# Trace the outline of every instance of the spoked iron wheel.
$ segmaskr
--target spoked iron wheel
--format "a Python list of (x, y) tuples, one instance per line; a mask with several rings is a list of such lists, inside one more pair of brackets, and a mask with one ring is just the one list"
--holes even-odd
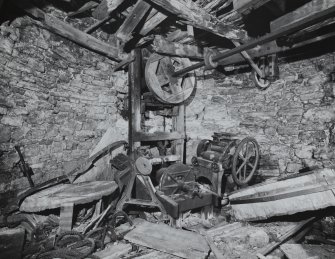
[(232, 176), (236, 185), (241, 186), (247, 184), (252, 178), (257, 168), (259, 160), (259, 146), (257, 142), (254, 138), (246, 137), (239, 143), (233, 156), (232, 171)]
[(195, 87), (196, 83), (195, 73), (193, 72), (188, 73), (181, 77), (177, 78), (172, 76), (175, 70), (182, 69), (192, 64), (190, 60), (186, 58), (171, 57), (158, 55), (159, 54), (152, 54), (147, 61), (145, 69), (145, 78), (147, 85), (149, 89), (158, 100), (164, 103), (175, 104), (179, 104), (185, 101), (192, 93)]

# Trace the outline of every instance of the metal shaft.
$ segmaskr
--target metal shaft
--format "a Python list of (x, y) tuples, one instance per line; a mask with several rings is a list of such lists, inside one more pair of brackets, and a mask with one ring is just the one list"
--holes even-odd
[[(316, 23), (332, 16), (335, 11), (335, 6), (329, 8), (325, 10), (309, 16), (309, 17), (293, 23), (275, 31), (271, 33), (265, 35), (257, 39), (255, 39), (245, 44), (217, 55), (212, 58), (213, 62), (217, 62), (225, 58), (229, 57), (233, 55), (252, 48), (265, 43), (269, 42), (278, 38), (285, 35), (292, 33), (296, 31), (307, 27)], [(173, 73), (173, 77), (180, 77), (187, 73), (199, 68), (205, 66), (205, 62), (203, 61), (177, 71)]]

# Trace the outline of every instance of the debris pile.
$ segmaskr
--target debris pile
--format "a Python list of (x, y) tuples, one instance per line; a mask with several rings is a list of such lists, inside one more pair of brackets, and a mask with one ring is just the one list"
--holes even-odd
[[(156, 176), (160, 183), (155, 187), (150, 176), (152, 169), (151, 160), (141, 156), (134, 160), (122, 153), (113, 157), (111, 164), (114, 181), (102, 181), (76, 182), (75, 179), (89, 170), (99, 158), (125, 144), (121, 141), (108, 147), (67, 175), (37, 186), (19, 195), (16, 203), (12, 205), (0, 220), (0, 252), (8, 258), (187, 258), (262, 258), (326, 258), (333, 258), (335, 250), (335, 216), (331, 208), (319, 210), (330, 206), (324, 205), (306, 209), (310, 201), (299, 207), (303, 195), (326, 195), (332, 191), (332, 183), (335, 173), (333, 169), (317, 170), (292, 178), (262, 183), (237, 190), (221, 196), (206, 183), (194, 182), (193, 178), (192, 167), (175, 163)], [(286, 204), (289, 198), (301, 214), (291, 213), (292, 204)], [(332, 205), (333, 196), (318, 203)], [(251, 210), (252, 206), (262, 206), (262, 210)], [(270, 211), (276, 201), (281, 206)], [(267, 211), (266, 204), (272, 204)], [(313, 181), (320, 179), (326, 182)]]

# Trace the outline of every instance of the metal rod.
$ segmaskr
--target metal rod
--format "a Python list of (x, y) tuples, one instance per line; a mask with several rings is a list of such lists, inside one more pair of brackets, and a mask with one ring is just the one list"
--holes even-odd
[[(258, 45), (263, 44), (276, 39), (287, 34), (289, 34), (301, 29), (305, 28), (331, 16), (335, 10), (335, 6), (327, 9), (323, 11), (313, 14), (309, 17), (296, 22), (292, 24), (265, 35), (261, 37), (243, 45), (237, 47), (228, 51), (219, 54), (212, 58), (213, 62), (217, 62), (225, 58), (229, 57), (233, 55), (252, 48)], [(205, 61), (200, 62), (180, 70), (174, 72), (172, 76), (176, 77), (180, 77), (187, 73), (199, 68), (205, 66)]]

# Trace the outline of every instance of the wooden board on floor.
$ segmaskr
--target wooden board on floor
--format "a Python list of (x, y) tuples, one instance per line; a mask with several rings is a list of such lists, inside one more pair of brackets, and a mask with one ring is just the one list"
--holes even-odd
[(310, 258), (325, 259), (335, 258), (335, 253), (334, 246), (328, 246), (330, 245), (325, 246), (317, 245), (295, 244), (284, 244), (280, 246), (280, 248), (284, 253), (288, 259), (306, 259)]
[(334, 194), (335, 188), (335, 169), (321, 169), (302, 175), (298, 175), (294, 178), (268, 183), (259, 184), (234, 192), (229, 195), (229, 199), (235, 216), (238, 220), (255, 220), (266, 219), (275, 216), (291, 215), (300, 212), (317, 210), (333, 206), (335, 206), (335, 198)]
[(33, 212), (44, 211), (42, 210), (57, 208), (69, 203), (78, 204), (83, 204), (98, 200), (105, 196), (112, 194), (118, 188), (117, 184), (113, 181), (96, 181), (94, 182), (87, 182), (75, 184), (62, 184), (51, 187), (36, 193), (26, 198), (22, 203), (20, 207), (20, 211)]
[(128, 241), (135, 244), (140, 245), (184, 258), (194, 259), (195, 258), (204, 258), (208, 255), (209, 247), (204, 237), (196, 233), (172, 228), (167, 225), (163, 224), (155, 224), (147, 222), (142, 222), (144, 223), (139, 224), (135, 229), (126, 234), (124, 238)]

